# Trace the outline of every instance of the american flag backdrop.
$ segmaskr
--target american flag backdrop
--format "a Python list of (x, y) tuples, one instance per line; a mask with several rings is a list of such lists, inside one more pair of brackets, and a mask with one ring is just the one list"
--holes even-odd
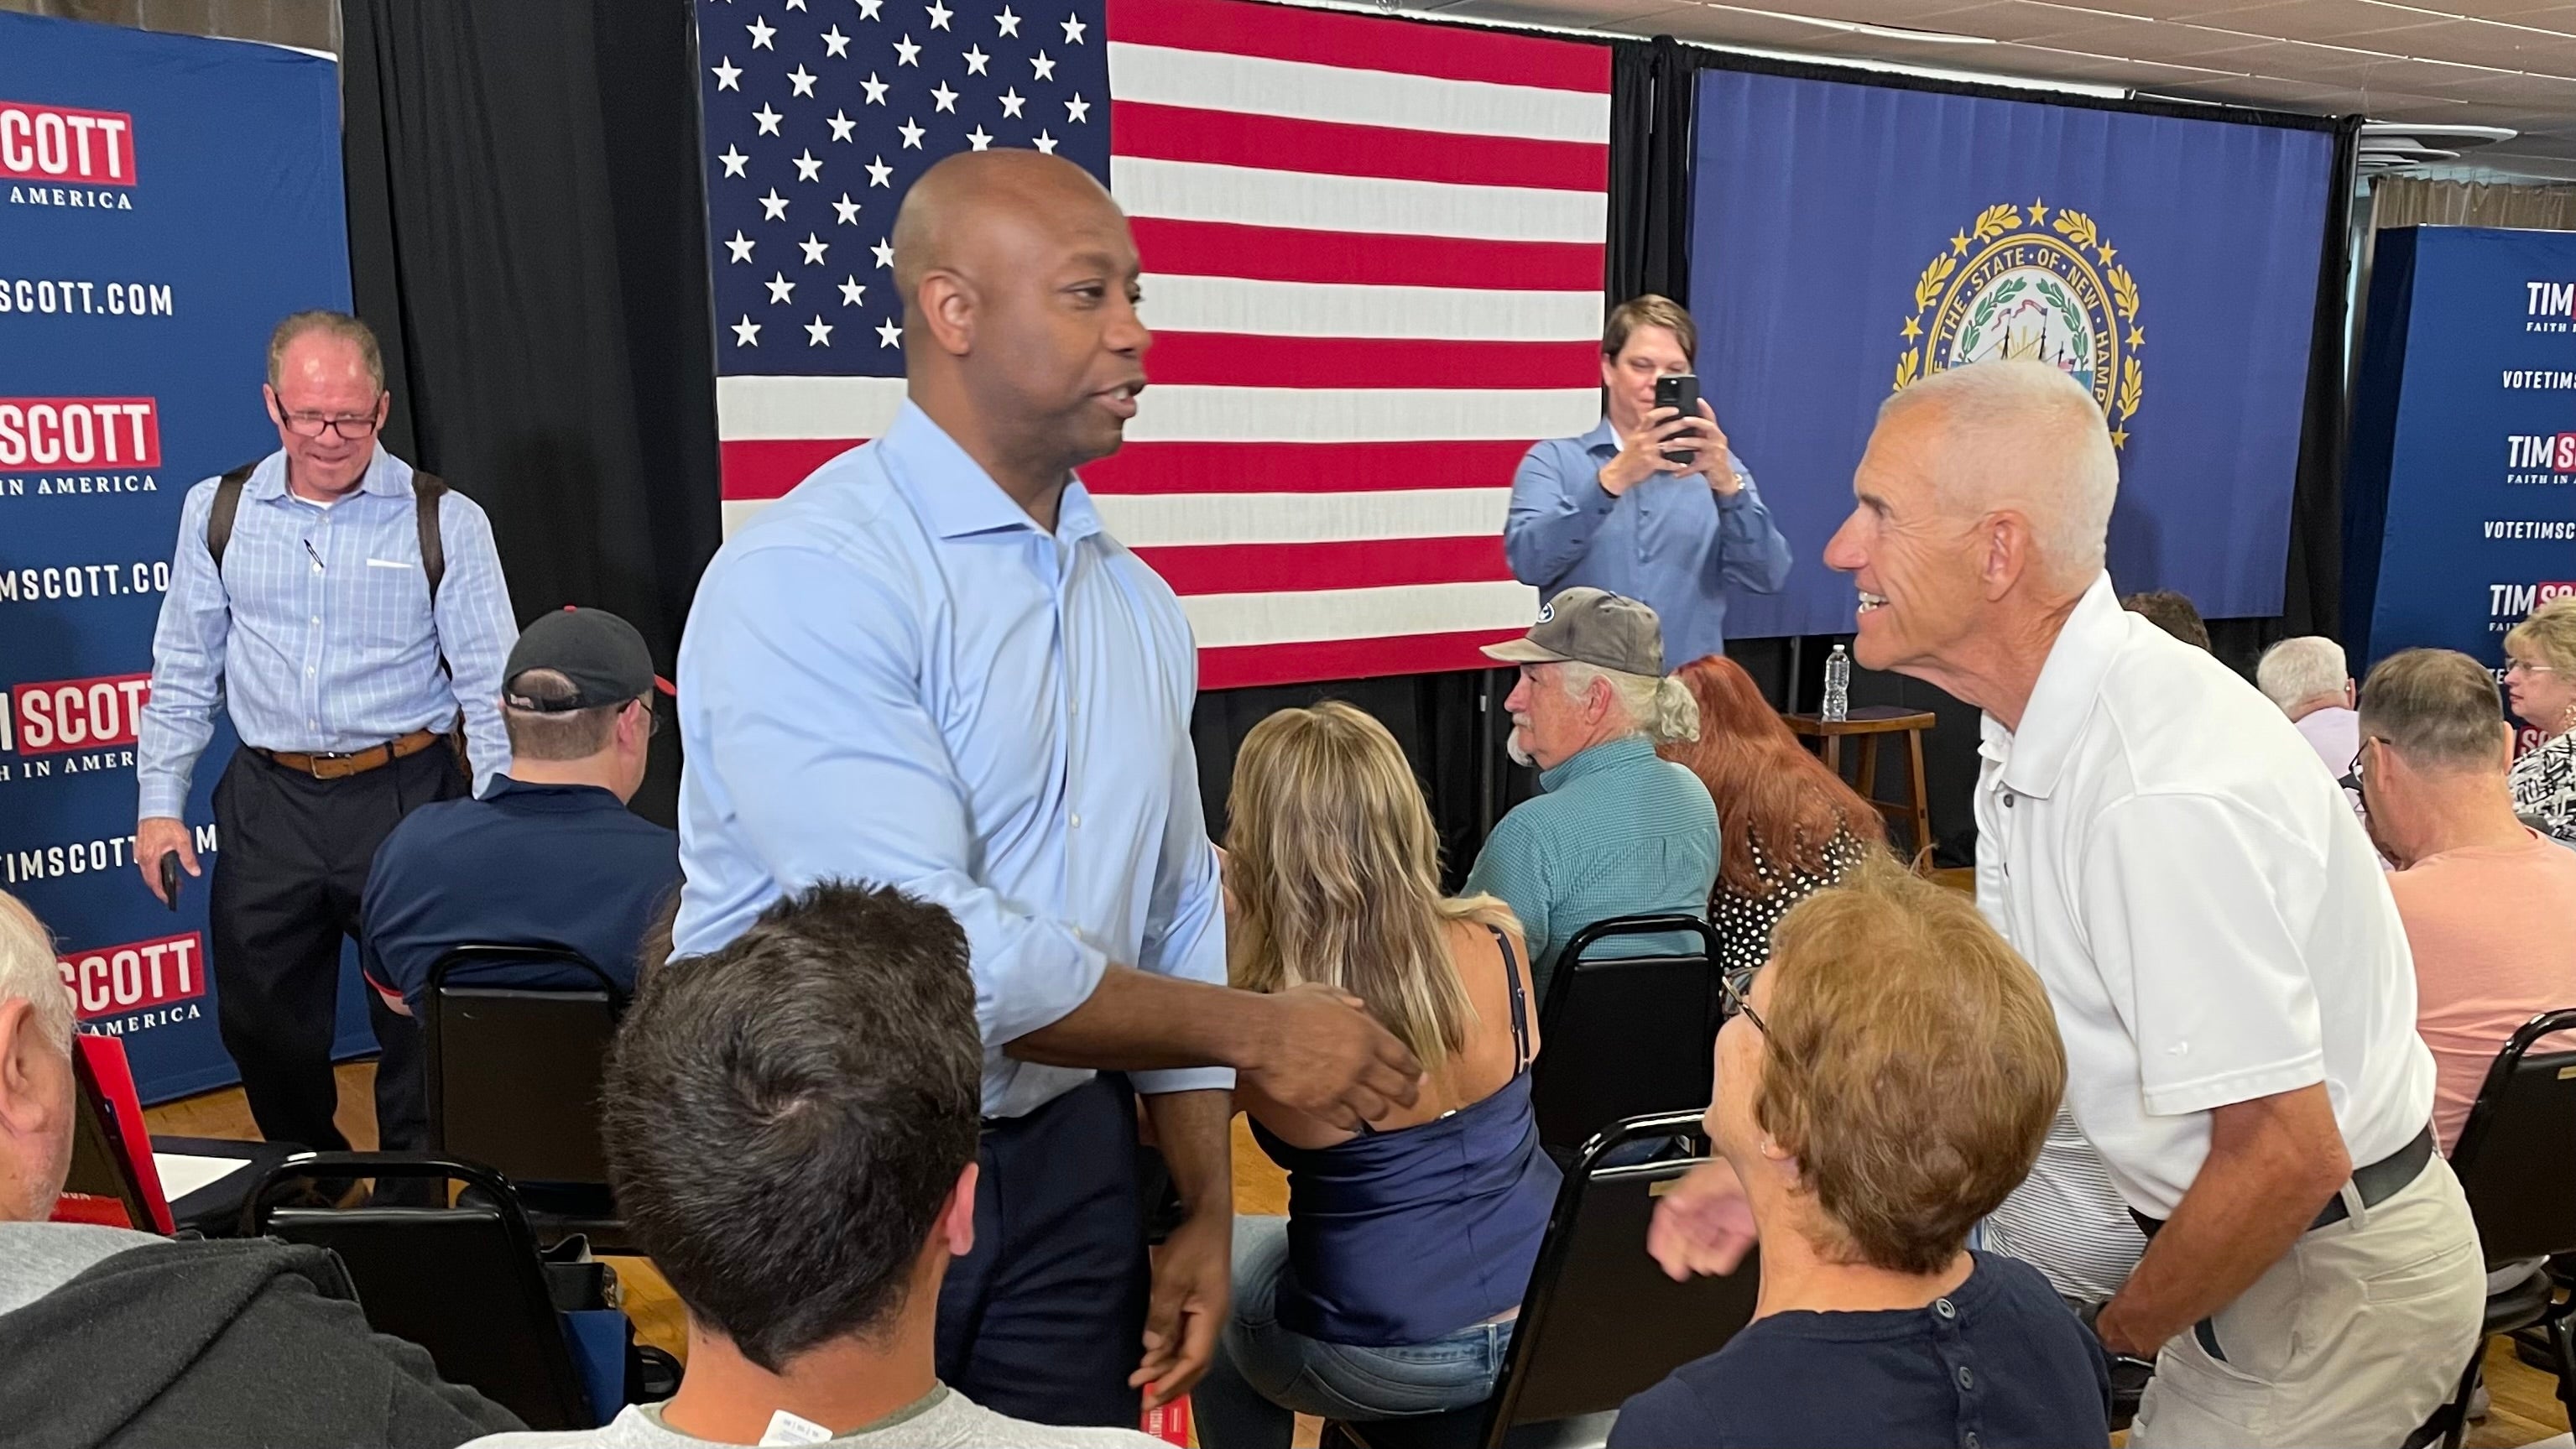
[(1583, 432), (1595, 422), (1607, 204), (1610, 57), (1606, 47), (1233, 0), (700, 0), (700, 33), (726, 521), (730, 527), (890, 421), (903, 392), (900, 316), (887, 241), (903, 191), (932, 161), (968, 147), (1031, 146), (1073, 159), (1104, 180), (1130, 217), (1143, 259), (1149, 387), (1120, 454), (1082, 470), (1108, 527), (1174, 586), (1194, 627), (1205, 688), (1476, 667), (1478, 645), (1520, 632), (1536, 610), (1535, 592), (1511, 580), (1499, 541), (1512, 471), (1530, 439)]

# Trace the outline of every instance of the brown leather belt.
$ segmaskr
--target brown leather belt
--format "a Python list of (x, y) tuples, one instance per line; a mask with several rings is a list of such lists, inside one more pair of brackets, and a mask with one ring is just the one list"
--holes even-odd
[(354, 752), (335, 754), (312, 754), (270, 750), (252, 746), (256, 753), (283, 767), (319, 780), (336, 780), (368, 772), (446, 742), (449, 737), (443, 732), (421, 729), (385, 744)]

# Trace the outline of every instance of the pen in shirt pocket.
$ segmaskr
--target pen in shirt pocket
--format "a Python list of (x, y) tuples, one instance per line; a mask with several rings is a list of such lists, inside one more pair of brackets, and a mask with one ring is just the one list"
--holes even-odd
[(326, 567), (324, 562), (308, 538), (303, 541), (303, 545), (308, 555), (312, 560), (317, 571), (325, 571)]

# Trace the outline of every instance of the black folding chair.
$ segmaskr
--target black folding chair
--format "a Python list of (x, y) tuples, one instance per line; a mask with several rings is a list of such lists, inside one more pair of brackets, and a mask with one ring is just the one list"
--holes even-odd
[[(268, 1171), (243, 1205), (242, 1233), (325, 1247), (343, 1262), (372, 1329), (416, 1343), (429, 1353), (443, 1378), (475, 1389), (510, 1410), (532, 1429), (585, 1429), (598, 1423), (575, 1367), (531, 1229), (506, 1178), (483, 1167), (424, 1154), (306, 1153)], [(462, 1182), (472, 1190), (453, 1207), (371, 1206), (343, 1209), (280, 1205), (275, 1200), (291, 1184), (362, 1177)]]
[[(489, 1166), (518, 1184), (530, 1219), (547, 1242), (578, 1231), (604, 1252), (631, 1248), (611, 1195), (600, 1133), (601, 1097), (607, 1059), (629, 994), (607, 972), (571, 948), (472, 944), (451, 948), (433, 965), (422, 998), (429, 1150)], [(546, 988), (476, 983), (474, 975), (507, 966), (552, 966), (588, 974), (596, 986)]]
[[(1559, 957), (1540, 1010), (1542, 1049), (1532, 1069), (1531, 1091), (1540, 1139), (1560, 1161), (1610, 1125), (1644, 1115), (1704, 1110), (1712, 1097), (1712, 1043), (1723, 1012), (1718, 939), (1706, 921), (1684, 913), (1614, 917), (1578, 930)], [(1673, 934), (1689, 935), (1700, 944), (1697, 953), (1602, 957), (1594, 949), (1605, 941)]]
[[(1483, 1405), (1431, 1415), (1357, 1423), (1328, 1422), (1322, 1444), (1382, 1449), (1565, 1449), (1603, 1444), (1621, 1404), (1684, 1364), (1721, 1349), (1752, 1317), (1759, 1289), (1758, 1252), (1729, 1275), (1674, 1282), (1647, 1253), (1646, 1238), (1657, 1197), (1705, 1159), (1699, 1111), (1642, 1117), (1617, 1124), (1588, 1142), (1561, 1187), (1493, 1396)], [(1674, 1141), (1688, 1143), (1685, 1155), (1622, 1165), (1629, 1149)]]
[[(2576, 1028), (2576, 1009), (2560, 1009), (2536, 1016), (2515, 1031), (2491, 1065), (2450, 1156), (2475, 1220), (2488, 1270), (2576, 1250), (2576, 1051), (2534, 1051), (2542, 1038)], [(2576, 1300), (2554, 1302), (2554, 1284), (2545, 1266), (2535, 1266), (2521, 1281), (2489, 1295), (2481, 1336), (2451, 1398), (2409, 1442), (2458, 1449), (2468, 1428), (2467, 1412), (2490, 1336), (2538, 1325), (2550, 1347), (2560, 1400), (2576, 1415)]]

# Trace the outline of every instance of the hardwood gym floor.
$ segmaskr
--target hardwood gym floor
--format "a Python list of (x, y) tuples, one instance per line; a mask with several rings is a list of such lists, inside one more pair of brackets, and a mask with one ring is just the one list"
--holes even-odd
[[(2504, 1341), (2490, 1343), (2486, 1373), (2493, 1403), (2488, 1419), (2474, 1426), (2466, 1442), (2474, 1449), (2502, 1449), (2555, 1439), (2566, 1444), (2570, 1423), (2549, 1376), (2518, 1362)], [(680, 1305), (648, 1259), (609, 1257), (624, 1286), (626, 1311), (635, 1322), (639, 1339), (686, 1357), (685, 1329)], [(228, 1089), (149, 1108), (145, 1115), (153, 1133), (249, 1140), (258, 1136), (239, 1089)], [(1285, 1176), (1261, 1154), (1239, 1117), (1234, 1132), (1236, 1203), (1239, 1212), (1279, 1214), (1287, 1209)], [(339, 1125), (356, 1148), (371, 1151), (377, 1144), (372, 1106), (373, 1063), (356, 1061), (338, 1068), (340, 1091)], [(1315, 1422), (1300, 1419), (1298, 1445), (1315, 1443)]]

